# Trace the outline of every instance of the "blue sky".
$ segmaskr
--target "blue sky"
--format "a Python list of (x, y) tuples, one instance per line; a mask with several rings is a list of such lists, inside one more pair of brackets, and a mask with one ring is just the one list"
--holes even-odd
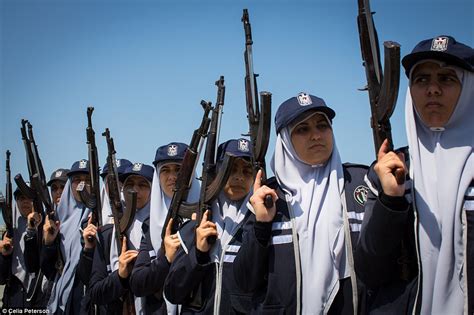
[[(248, 7), (254, 40), (254, 68), (258, 76), (258, 89), (273, 92), (272, 116), (283, 101), (303, 91), (322, 97), (337, 113), (334, 124), (337, 146), (344, 161), (370, 164), (375, 157), (369, 120), (368, 94), (357, 90), (365, 85), (365, 72), (362, 66), (356, 19), (357, 0), (294, 1), (148, 1), (140, 0), (50, 1), (0, 0), (0, 190), (4, 191), (5, 177), (4, 173), (5, 149), (12, 151), (12, 177), (19, 172), (28, 177), (19, 121), (24, 117), (32, 122), (39, 150), (47, 176), (58, 167), (70, 167), (75, 160), (87, 157), (86, 133), (86, 107), (95, 106), (93, 121), (102, 166), (106, 158), (106, 145), (101, 133), (108, 126), (114, 139), (118, 157), (151, 164), (157, 147), (172, 141), (189, 143), (192, 132), (198, 125), (202, 113), (199, 103), (201, 99), (216, 101), (216, 89), (214, 83), (221, 74), (225, 76), (226, 94), (220, 141), (238, 137), (248, 131), (244, 94), (244, 34), (241, 20), (242, 9)], [(380, 41), (391, 40), (401, 43), (402, 56), (408, 53), (420, 40), (446, 33), (469, 45), (474, 46), (474, 2), (470, 0), (371, 0)], [(402, 74), (398, 103), (392, 122), (394, 142), (397, 147), (406, 144), (403, 111), (407, 82)], [(272, 156), (275, 138), (273, 126), (267, 161)]]

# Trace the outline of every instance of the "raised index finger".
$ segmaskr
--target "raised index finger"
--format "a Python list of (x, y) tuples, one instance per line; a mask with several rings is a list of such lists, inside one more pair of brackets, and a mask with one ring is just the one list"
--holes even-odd
[(255, 193), (262, 185), (261, 186), (261, 181), (263, 174), (263, 172), (260, 168), (257, 173), (255, 179), (253, 187), (253, 192)]
[(122, 253), (125, 253), (127, 250), (127, 240), (126, 236), (123, 236), (122, 241)]
[(206, 210), (203, 215), (201, 220), (200, 225), (201, 225), (207, 221), (208, 221), (208, 216), (209, 210)]
[(377, 159), (378, 161), (382, 159), (389, 151), (389, 146), (388, 139), (385, 139), (380, 147), (377, 155)]

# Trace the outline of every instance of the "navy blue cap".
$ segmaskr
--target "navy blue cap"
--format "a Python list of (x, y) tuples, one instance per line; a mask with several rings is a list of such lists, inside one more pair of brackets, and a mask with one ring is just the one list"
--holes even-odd
[(424, 40), (417, 44), (410, 54), (406, 55), (402, 60), (406, 75), (409, 76), (411, 69), (415, 64), (424, 59), (433, 59), (446, 62), (451, 65), (455, 65), (470, 71), (474, 71), (474, 49), (466, 45), (456, 41), (453, 37), (444, 35)]
[(128, 176), (133, 175), (143, 176), (144, 177), (151, 182), (153, 181), (154, 168), (152, 166), (141, 163), (133, 163), (126, 168), (124, 172), (120, 177), (120, 181), (124, 182)]
[(298, 117), (302, 114), (310, 110), (315, 111), (323, 112), (328, 118), (332, 123), (332, 120), (335, 116), (335, 112), (329, 107), (325, 104), (324, 100), (318, 97), (308, 94), (304, 92), (300, 92), (298, 95), (287, 100), (280, 105), (276, 113), (275, 118), (275, 122), (276, 132), (279, 133), (282, 128), (286, 127), (294, 121)]
[[(133, 163), (126, 159), (116, 159), (115, 162), (117, 169), (118, 174), (119, 176), (122, 175), (129, 166)], [(108, 174), (108, 163), (106, 163), (102, 169), (102, 171), (100, 175), (102, 178), (103, 180)]]
[(252, 159), (252, 147), (250, 142), (246, 139), (241, 138), (239, 139), (232, 139), (222, 143), (218, 146), (217, 155), (217, 162), (222, 162), (224, 158), (226, 153), (229, 153), (234, 156), (238, 157)]
[(66, 182), (68, 178), (69, 169), (63, 169), (62, 168), (55, 170), (51, 175), (50, 179), (47, 183), (47, 186), (51, 186), (54, 181)]
[(159, 147), (156, 152), (155, 158), (153, 164), (155, 167), (159, 163), (171, 161), (181, 162), (184, 158), (185, 153), (189, 145), (183, 143), (175, 142), (170, 143)]
[(89, 174), (89, 161), (84, 159), (83, 159), (73, 163), (70, 170), (67, 175), (70, 178), (75, 175), (80, 174)]

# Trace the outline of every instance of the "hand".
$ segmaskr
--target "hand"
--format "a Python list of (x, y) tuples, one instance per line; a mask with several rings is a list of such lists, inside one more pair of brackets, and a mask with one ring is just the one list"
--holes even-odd
[(204, 252), (208, 252), (212, 246), (207, 241), (207, 237), (212, 236), (218, 236), (216, 224), (211, 221), (208, 221), (209, 210), (206, 210), (199, 225), (196, 230), (196, 246), (199, 251)]
[(122, 245), (121, 254), (119, 257), (119, 265), (118, 272), (119, 276), (123, 279), (127, 279), (129, 276), (133, 268), (134, 262), (138, 254), (138, 251), (134, 250), (127, 250), (127, 238), (124, 236), (122, 239)]
[(29, 213), (27, 217), (27, 228), (31, 230), (36, 230), (40, 224), (42, 220), (42, 217), (40, 213), (33, 211)]
[(84, 229), (83, 233), (84, 243), (84, 247), (87, 249), (91, 249), (95, 248), (96, 244), (96, 240), (97, 228), (93, 223), (92, 225), (92, 216), (89, 216), (87, 227)]
[(176, 253), (179, 248), (180, 245), (180, 241), (177, 234), (171, 234), (172, 229), (173, 219), (171, 218), (166, 228), (165, 238), (164, 239), (165, 255), (169, 263), (172, 263), (175, 257)]
[(375, 164), (374, 169), (381, 183), (383, 191), (387, 196), (403, 196), (405, 192), (405, 183), (399, 184), (397, 181), (397, 177), (403, 177), (407, 173), (407, 169), (404, 160), (404, 154), (400, 152), (398, 154), (394, 152), (389, 150), (388, 140), (386, 139), (382, 144), (379, 150), (378, 154), (377, 163)]
[(12, 238), (8, 237), (6, 232), (5, 234), (4, 232), (4, 236), (2, 241), (0, 241), (0, 251), (3, 256), (8, 256), (12, 254), (13, 250), (13, 243)]
[[(267, 186), (261, 185), (261, 181), (263, 174), (262, 170), (259, 170), (256, 175), (255, 182), (254, 180), (253, 194), (250, 199), (250, 203), (254, 209), (257, 221), (262, 222), (271, 222), (274, 217), (276, 212), (276, 208), (275, 204), (278, 197), (275, 191)], [(273, 202), (273, 206), (270, 208), (266, 208), (264, 204), (264, 200), (267, 195), (271, 195)]]
[(53, 244), (53, 243), (57, 236), (59, 232), (60, 221), (54, 221), (48, 217), (50, 216), (48, 214), (45, 221), (45, 223), (43, 226), (43, 232), (44, 244), (48, 246)]

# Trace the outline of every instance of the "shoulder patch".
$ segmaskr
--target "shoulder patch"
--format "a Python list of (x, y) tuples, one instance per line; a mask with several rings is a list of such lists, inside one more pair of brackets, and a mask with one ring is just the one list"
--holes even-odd
[(354, 196), (354, 198), (357, 202), (358, 203), (363, 206), (367, 200), (368, 193), (369, 191), (368, 187), (361, 185), (360, 185), (355, 188), (353, 196)]

